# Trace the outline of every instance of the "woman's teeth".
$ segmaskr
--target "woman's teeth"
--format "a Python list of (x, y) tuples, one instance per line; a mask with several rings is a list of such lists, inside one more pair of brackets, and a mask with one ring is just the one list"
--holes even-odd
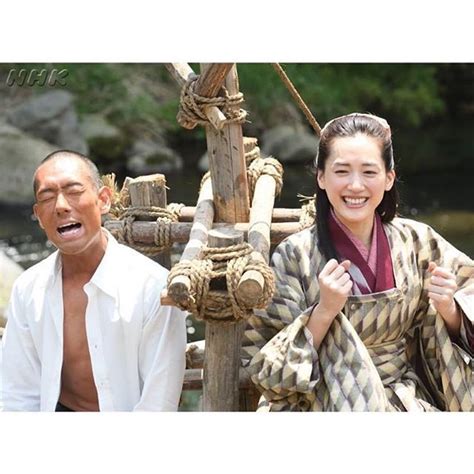
[(360, 205), (366, 202), (368, 198), (350, 198), (346, 197), (342, 199), (344, 199), (344, 202), (350, 205)]

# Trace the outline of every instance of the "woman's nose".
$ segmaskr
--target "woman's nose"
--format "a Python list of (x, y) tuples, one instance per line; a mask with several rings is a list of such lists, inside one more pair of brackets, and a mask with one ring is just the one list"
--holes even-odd
[(363, 180), (362, 179), (358, 174), (354, 174), (353, 176), (352, 174), (351, 180), (349, 184), (349, 188), (355, 191), (363, 190), (364, 188)]

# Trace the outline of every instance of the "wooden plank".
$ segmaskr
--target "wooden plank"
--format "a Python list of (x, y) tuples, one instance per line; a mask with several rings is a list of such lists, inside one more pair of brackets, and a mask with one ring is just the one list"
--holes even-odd
[[(131, 207), (142, 206), (154, 206), (162, 208), (166, 208), (167, 203), (166, 186), (166, 180), (164, 174), (152, 174), (154, 175), (141, 176), (129, 181), (128, 184), (128, 190), (130, 195)], [(169, 270), (171, 264), (169, 251), (163, 251), (162, 253), (153, 259)], [(145, 217), (137, 217), (136, 221), (144, 220), (147, 218)], [(154, 239), (153, 240), (148, 243), (153, 243)]]

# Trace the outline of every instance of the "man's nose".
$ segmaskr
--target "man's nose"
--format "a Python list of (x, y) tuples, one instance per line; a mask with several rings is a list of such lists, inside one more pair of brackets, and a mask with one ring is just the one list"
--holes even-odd
[(63, 193), (59, 193), (56, 200), (56, 212), (59, 213), (65, 212), (69, 212), (71, 208), (70, 207), (68, 200), (66, 198)]

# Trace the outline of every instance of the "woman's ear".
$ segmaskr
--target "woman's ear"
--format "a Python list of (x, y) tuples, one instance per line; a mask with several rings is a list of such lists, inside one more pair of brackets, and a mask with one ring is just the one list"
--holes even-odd
[(385, 191), (390, 191), (392, 188), (394, 184), (396, 176), (396, 174), (394, 170), (390, 170), (392, 171), (387, 172), (386, 180), (386, 184)]
[(325, 189), (324, 184), (324, 171), (319, 169), (317, 171), (317, 181), (320, 189)]

